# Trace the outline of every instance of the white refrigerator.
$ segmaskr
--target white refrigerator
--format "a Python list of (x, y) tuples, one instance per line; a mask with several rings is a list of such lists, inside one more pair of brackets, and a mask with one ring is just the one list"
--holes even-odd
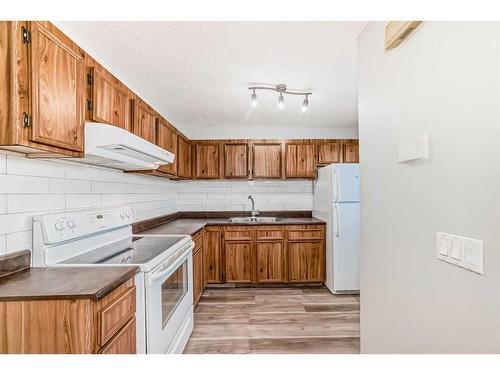
[(313, 216), (326, 222), (326, 287), (333, 293), (341, 293), (358, 292), (360, 283), (359, 276), (360, 219), (359, 168), (359, 164), (331, 164), (318, 170), (318, 177), (314, 184), (314, 201)]

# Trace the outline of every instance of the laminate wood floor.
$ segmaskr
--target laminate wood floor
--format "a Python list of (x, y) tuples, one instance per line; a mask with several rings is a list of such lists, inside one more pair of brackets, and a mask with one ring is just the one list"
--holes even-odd
[(263, 354), (284, 354), (359, 353), (359, 295), (333, 295), (325, 288), (210, 288), (205, 290), (195, 311), (194, 318), (194, 329), (184, 352), (188, 354), (199, 354), (203, 353), (238, 354), (252, 353)]

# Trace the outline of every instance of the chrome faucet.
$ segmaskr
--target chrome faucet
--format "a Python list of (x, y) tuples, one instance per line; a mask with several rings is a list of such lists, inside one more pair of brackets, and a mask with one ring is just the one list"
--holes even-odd
[(257, 210), (255, 210), (255, 203), (253, 198), (250, 194), (248, 197), (248, 199), (250, 199), (252, 203), (252, 207), (251, 216), (254, 217), (260, 214), (261, 213)]

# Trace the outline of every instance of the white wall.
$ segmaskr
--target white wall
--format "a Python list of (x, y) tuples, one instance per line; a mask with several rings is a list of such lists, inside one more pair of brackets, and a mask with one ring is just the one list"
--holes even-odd
[[(500, 352), (500, 177), (500, 23), (444, 22), (424, 22), (409, 39), (393, 51), (383, 52), (385, 22), (369, 23), (360, 36), (358, 50), (358, 71), (362, 217), (361, 280), (362, 295), (361, 314), (361, 350), (365, 353), (423, 353)], [(479, 275), (437, 260), (435, 238), (437, 230), (484, 240), (484, 275)], [(431, 159), (403, 165), (397, 162), (397, 142), (426, 133), (432, 141)]]
[(251, 201), (247, 198), (250, 193), (254, 199), (256, 209), (263, 211), (270, 210), (312, 210), (312, 181), (304, 180), (290, 180), (284, 181), (280, 180), (258, 181), (235, 181), (222, 180), (218, 181), (180, 181), (179, 183), (177, 207), (179, 211), (216, 211), (231, 210), (236, 211), (251, 210)]
[(33, 160), (15, 156), (0, 154), (0, 254), (25, 249), (32, 248), (32, 219), (33, 215), (65, 210), (124, 204), (131, 205), (138, 220), (162, 215), (176, 211), (177, 186), (175, 182), (155, 177), (126, 174), (118, 171), (68, 162)]

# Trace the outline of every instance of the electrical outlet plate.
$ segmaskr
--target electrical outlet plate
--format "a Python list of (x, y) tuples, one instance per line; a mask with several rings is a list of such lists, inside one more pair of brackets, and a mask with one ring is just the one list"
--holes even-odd
[(438, 259), (465, 269), (475, 272), (479, 274), (483, 274), (483, 242), (484, 241), (441, 232), (437, 232), (436, 241), (437, 257)]

